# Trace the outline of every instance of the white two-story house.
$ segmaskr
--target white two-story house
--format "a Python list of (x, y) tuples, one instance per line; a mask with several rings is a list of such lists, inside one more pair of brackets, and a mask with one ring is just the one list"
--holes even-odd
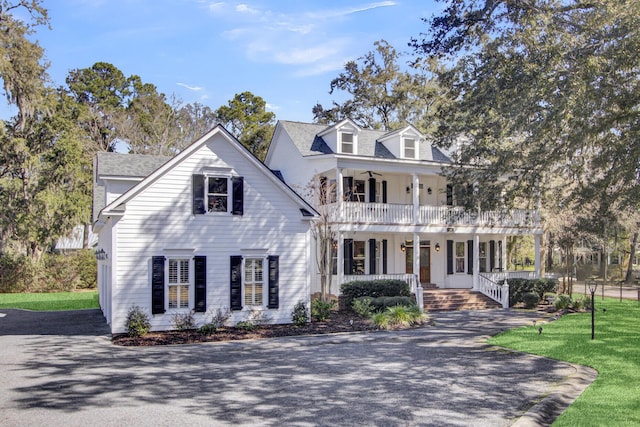
[[(538, 211), (531, 210), (467, 211), (456, 205), (456, 193), (441, 172), (453, 164), (445, 154), (430, 143), (427, 137), (412, 125), (391, 132), (363, 129), (349, 119), (330, 126), (287, 121), (278, 121), (265, 162), (270, 169), (277, 171), (285, 182), (301, 192), (314, 181), (334, 192), (315, 208), (330, 213), (337, 232), (333, 250), (335, 278), (332, 293), (338, 293), (340, 283), (370, 278), (399, 278), (408, 281), (417, 292), (421, 287), (484, 290), (484, 278), (505, 274), (507, 265), (507, 236), (528, 234), (535, 236), (535, 276), (540, 272), (540, 238), (543, 232)], [(320, 291), (317, 271), (312, 281), (312, 292)]]

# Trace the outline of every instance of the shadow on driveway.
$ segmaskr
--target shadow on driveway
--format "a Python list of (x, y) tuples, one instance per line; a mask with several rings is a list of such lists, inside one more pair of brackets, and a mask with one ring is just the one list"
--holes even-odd
[(47, 312), (16, 309), (0, 309), (0, 336), (7, 335), (60, 335), (64, 336), (81, 335), (97, 336), (102, 335), (109, 335), (110, 331), (104, 317), (99, 309), (95, 309), (60, 311), (51, 311)]

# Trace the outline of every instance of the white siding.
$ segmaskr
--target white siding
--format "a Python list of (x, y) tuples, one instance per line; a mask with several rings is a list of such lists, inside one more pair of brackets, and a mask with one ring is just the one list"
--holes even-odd
[[(288, 323), (294, 306), (299, 300), (308, 301), (307, 277), (308, 273), (307, 248), (308, 222), (302, 220), (299, 205), (223, 137), (216, 133), (207, 143), (164, 175), (127, 203), (125, 216), (117, 223), (117, 286), (113, 295), (114, 307), (113, 332), (124, 332), (124, 321), (128, 308), (137, 304), (151, 312), (151, 256), (166, 255), (166, 250), (189, 249), (193, 255), (207, 256), (207, 310), (212, 312), (219, 307), (230, 307), (230, 255), (243, 255), (243, 249), (265, 249), (268, 255), (279, 255), (279, 310), (265, 310), (274, 323)], [(203, 167), (232, 167), (235, 174), (244, 177), (244, 215), (192, 215), (192, 175), (201, 173)], [(171, 312), (167, 310), (165, 314), (152, 316), (152, 328), (156, 330), (172, 328)], [(232, 324), (245, 319), (247, 312), (233, 312)], [(205, 320), (199, 312), (195, 318), (202, 324)]]

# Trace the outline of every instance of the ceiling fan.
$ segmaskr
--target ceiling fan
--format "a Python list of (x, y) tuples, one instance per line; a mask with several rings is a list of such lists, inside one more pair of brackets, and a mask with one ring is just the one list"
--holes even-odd
[(370, 171), (366, 171), (361, 173), (362, 174), (368, 174), (371, 179), (373, 176), (374, 175), (383, 176), (379, 173)]

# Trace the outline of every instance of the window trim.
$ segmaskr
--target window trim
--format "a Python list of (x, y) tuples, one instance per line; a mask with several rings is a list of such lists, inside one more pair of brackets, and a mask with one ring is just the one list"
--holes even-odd
[[(249, 255), (243, 256), (242, 262), (242, 296), (243, 308), (249, 309), (262, 308), (266, 308), (266, 304), (265, 291), (268, 291), (268, 269), (268, 258), (265, 256), (255, 256)], [(262, 277), (261, 282), (253, 281), (253, 288), (252, 293), (254, 296), (251, 303), (247, 302), (246, 297), (247, 299), (246, 291), (248, 283), (246, 275), (247, 273), (247, 262), (249, 261), (253, 262), (258, 260), (262, 263), (261, 269)], [(259, 304), (255, 304), (255, 284), (261, 283), (261, 300)], [(265, 267), (266, 266), (267, 273), (265, 276)]]
[[(191, 256), (170, 255), (166, 257), (165, 268), (165, 281), (164, 285), (165, 291), (165, 299), (164, 303), (167, 311), (177, 311), (192, 310), (194, 303), (193, 290), (194, 286), (193, 257)], [(174, 284), (170, 284), (171, 277), (170, 270), (172, 261), (186, 261), (187, 271), (187, 282), (181, 282)], [(171, 307), (170, 302), (170, 287), (178, 287), (177, 300), (177, 307)], [(180, 300), (181, 292), (180, 287), (187, 286), (187, 307), (180, 307)], [(182, 268), (179, 268), (177, 275), (181, 276), (180, 272)]]
[[(230, 214), (232, 202), (233, 202), (232, 191), (231, 176), (229, 175), (212, 174), (210, 175), (205, 174), (205, 184), (204, 193), (206, 214), (211, 214), (215, 215), (224, 214)], [(218, 197), (223, 197), (223, 194), (226, 199), (226, 211), (218, 210), (214, 211), (210, 210), (209, 205), (209, 196)], [(226, 180), (226, 194), (223, 193), (210, 193), (210, 179), (222, 179)]]
[[(349, 130), (341, 130), (338, 135), (339, 149), (340, 154), (357, 154), (357, 135), (355, 131)], [(343, 140), (344, 135), (351, 135), (352, 140), (347, 142)], [(345, 151), (345, 145), (350, 145), (352, 151)]]
[[(467, 274), (466, 266), (467, 268), (467, 255), (466, 250), (467, 252), (466, 242), (462, 241), (455, 241), (454, 244), (454, 274)], [(462, 249), (462, 255), (458, 255), (458, 249), (461, 245)], [(461, 270), (459, 267), (459, 260), (462, 260), (461, 265)]]
[[(403, 137), (402, 139), (403, 157), (409, 159), (416, 159), (417, 157), (418, 150), (417, 149), (417, 142), (416, 138), (410, 137)], [(413, 147), (409, 148), (407, 146), (407, 141), (413, 141)], [(411, 150), (413, 151), (413, 155), (412, 156), (408, 155), (407, 150)]]

